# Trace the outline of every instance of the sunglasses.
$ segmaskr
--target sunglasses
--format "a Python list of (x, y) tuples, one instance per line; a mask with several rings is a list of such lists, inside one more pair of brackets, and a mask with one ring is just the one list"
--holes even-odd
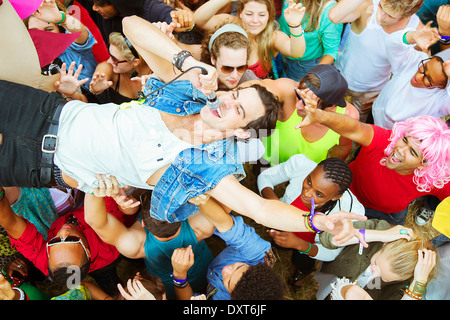
[(16, 271), (14, 271), (12, 272), (12, 276), (9, 276), (3, 268), (1, 271), (1, 273), (5, 279), (10, 281), (11, 283), (11, 287), (13, 287), (13, 288), (21, 285), (25, 280), (25, 276), (24, 276), (20, 273)]
[(221, 67), (221, 71), (226, 74), (230, 74), (231, 73), (235, 70), (237, 70), (238, 73), (242, 73), (246, 71), (248, 67), (248, 65), (244, 65), (236, 67), (228, 66), (223, 66)]
[(299, 94), (297, 91), (298, 88), (294, 88), (294, 91), (298, 99), (303, 102), (303, 103), (306, 107), (306, 104), (304, 100)]
[(114, 64), (119, 65), (117, 64), (128, 62), (127, 60), (119, 60), (109, 52), (110, 57), (112, 60)]
[(90, 259), (88, 252), (82, 241), (80, 237), (76, 235), (69, 235), (63, 238), (59, 236), (53, 238), (47, 242), (46, 246), (47, 252), (47, 257), (49, 253), (47, 249), (51, 246), (53, 246), (62, 243), (73, 243), (75, 244), (80, 243), (83, 248), (88, 259)]

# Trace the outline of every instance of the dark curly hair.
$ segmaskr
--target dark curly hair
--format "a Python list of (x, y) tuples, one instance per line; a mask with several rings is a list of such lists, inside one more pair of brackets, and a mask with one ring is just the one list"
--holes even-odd
[[(66, 263), (62, 263), (53, 268), (48, 267), (49, 276), (53, 284), (63, 287), (65, 289), (69, 289), (69, 284), (71, 285), (73, 284), (70, 278), (72, 278), (74, 274), (75, 269), (73, 265), (69, 265)], [(86, 259), (84, 263), (80, 266), (74, 266), (79, 268), (79, 274), (75, 280), (77, 281), (81, 281), (85, 279), (90, 269), (90, 260)]]
[(253, 84), (247, 87), (244, 86), (239, 89), (251, 88), (255, 88), (264, 106), (265, 110), (265, 114), (257, 119), (249, 122), (243, 129), (251, 132), (253, 137), (261, 137), (270, 135), (274, 131), (278, 117), (281, 111), (281, 104), (279, 100), (276, 96), (263, 86), (257, 84)]
[(231, 300), (283, 300), (284, 296), (284, 285), (282, 280), (278, 274), (273, 269), (265, 263), (261, 263), (250, 267), (249, 267), (236, 284), (234, 289), (230, 294)]

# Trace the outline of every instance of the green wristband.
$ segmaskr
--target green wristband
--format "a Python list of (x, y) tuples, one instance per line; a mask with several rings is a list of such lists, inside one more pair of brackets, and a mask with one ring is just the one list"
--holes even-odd
[(290, 34), (294, 37), (299, 37), (303, 36), (304, 32), (303, 30), (302, 30), (301, 34), (297, 35), (295, 35), (291, 33)]
[(405, 32), (403, 36), (403, 43), (405, 43), (405, 44), (409, 45), (411, 44), (407, 41), (406, 37), (408, 32)]
[(312, 247), (311, 243), (309, 243), (309, 247), (306, 251), (302, 251), (298, 250), (299, 253), (304, 254), (308, 254)]
[(60, 21), (55, 23), (57, 25), (64, 23), (66, 19), (66, 16), (64, 12), (62, 11), (59, 12), (62, 14), (62, 17)]

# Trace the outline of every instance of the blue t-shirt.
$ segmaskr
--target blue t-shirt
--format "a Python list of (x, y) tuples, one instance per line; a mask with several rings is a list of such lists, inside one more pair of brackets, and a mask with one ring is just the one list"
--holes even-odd
[(210, 285), (208, 289), (213, 291), (207, 293), (211, 294), (208, 299), (215, 300), (230, 300), (230, 294), (223, 284), (222, 270), (225, 266), (240, 262), (250, 265), (256, 265), (265, 261), (266, 252), (271, 249), (271, 245), (268, 241), (264, 240), (256, 233), (254, 228), (247, 225), (241, 216), (232, 217), (234, 221), (233, 227), (223, 233), (219, 233), (217, 229), (213, 232), (224, 240), (227, 246), (214, 260), (210, 265), (208, 269), (207, 279)]
[(88, 90), (89, 90), (89, 84), (97, 66), (97, 62), (92, 51), (93, 45), (97, 43), (97, 42), (89, 30), (88, 29), (89, 34), (88, 38), (84, 44), (78, 44), (74, 42), (59, 56), (62, 62), (65, 62), (68, 68), (73, 61), (75, 61), (75, 71), (81, 63), (83, 66), (79, 79), (80, 80), (87, 78), (90, 79), (82, 86)]

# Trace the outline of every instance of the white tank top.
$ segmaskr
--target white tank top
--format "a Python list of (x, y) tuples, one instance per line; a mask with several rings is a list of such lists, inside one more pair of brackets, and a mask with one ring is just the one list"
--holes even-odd
[[(343, 52), (339, 54), (336, 62), (336, 66), (341, 72), (348, 83), (349, 90), (360, 92), (380, 91), (390, 78), (391, 68), (387, 57), (385, 43), (386, 37), (389, 36), (376, 21), (376, 13), (380, 0), (373, 0), (373, 12), (367, 25), (363, 31), (359, 34), (355, 33), (350, 29), (347, 41)], [(406, 28), (411, 28), (416, 29), (420, 21), (417, 15), (413, 14)]]
[(80, 191), (91, 192), (97, 185), (96, 174), (101, 173), (115, 176), (121, 186), (130, 186), (147, 189), (152, 189), (146, 182), (154, 172), (172, 162), (179, 153), (191, 145), (177, 138), (166, 126), (162, 120), (158, 110), (145, 105), (133, 104), (129, 108), (121, 109), (119, 105), (111, 103), (101, 105), (97, 104), (80, 102), (75, 100), (67, 103), (62, 110), (58, 132), (59, 139), (54, 161), (57, 166), (67, 175), (78, 181)]

